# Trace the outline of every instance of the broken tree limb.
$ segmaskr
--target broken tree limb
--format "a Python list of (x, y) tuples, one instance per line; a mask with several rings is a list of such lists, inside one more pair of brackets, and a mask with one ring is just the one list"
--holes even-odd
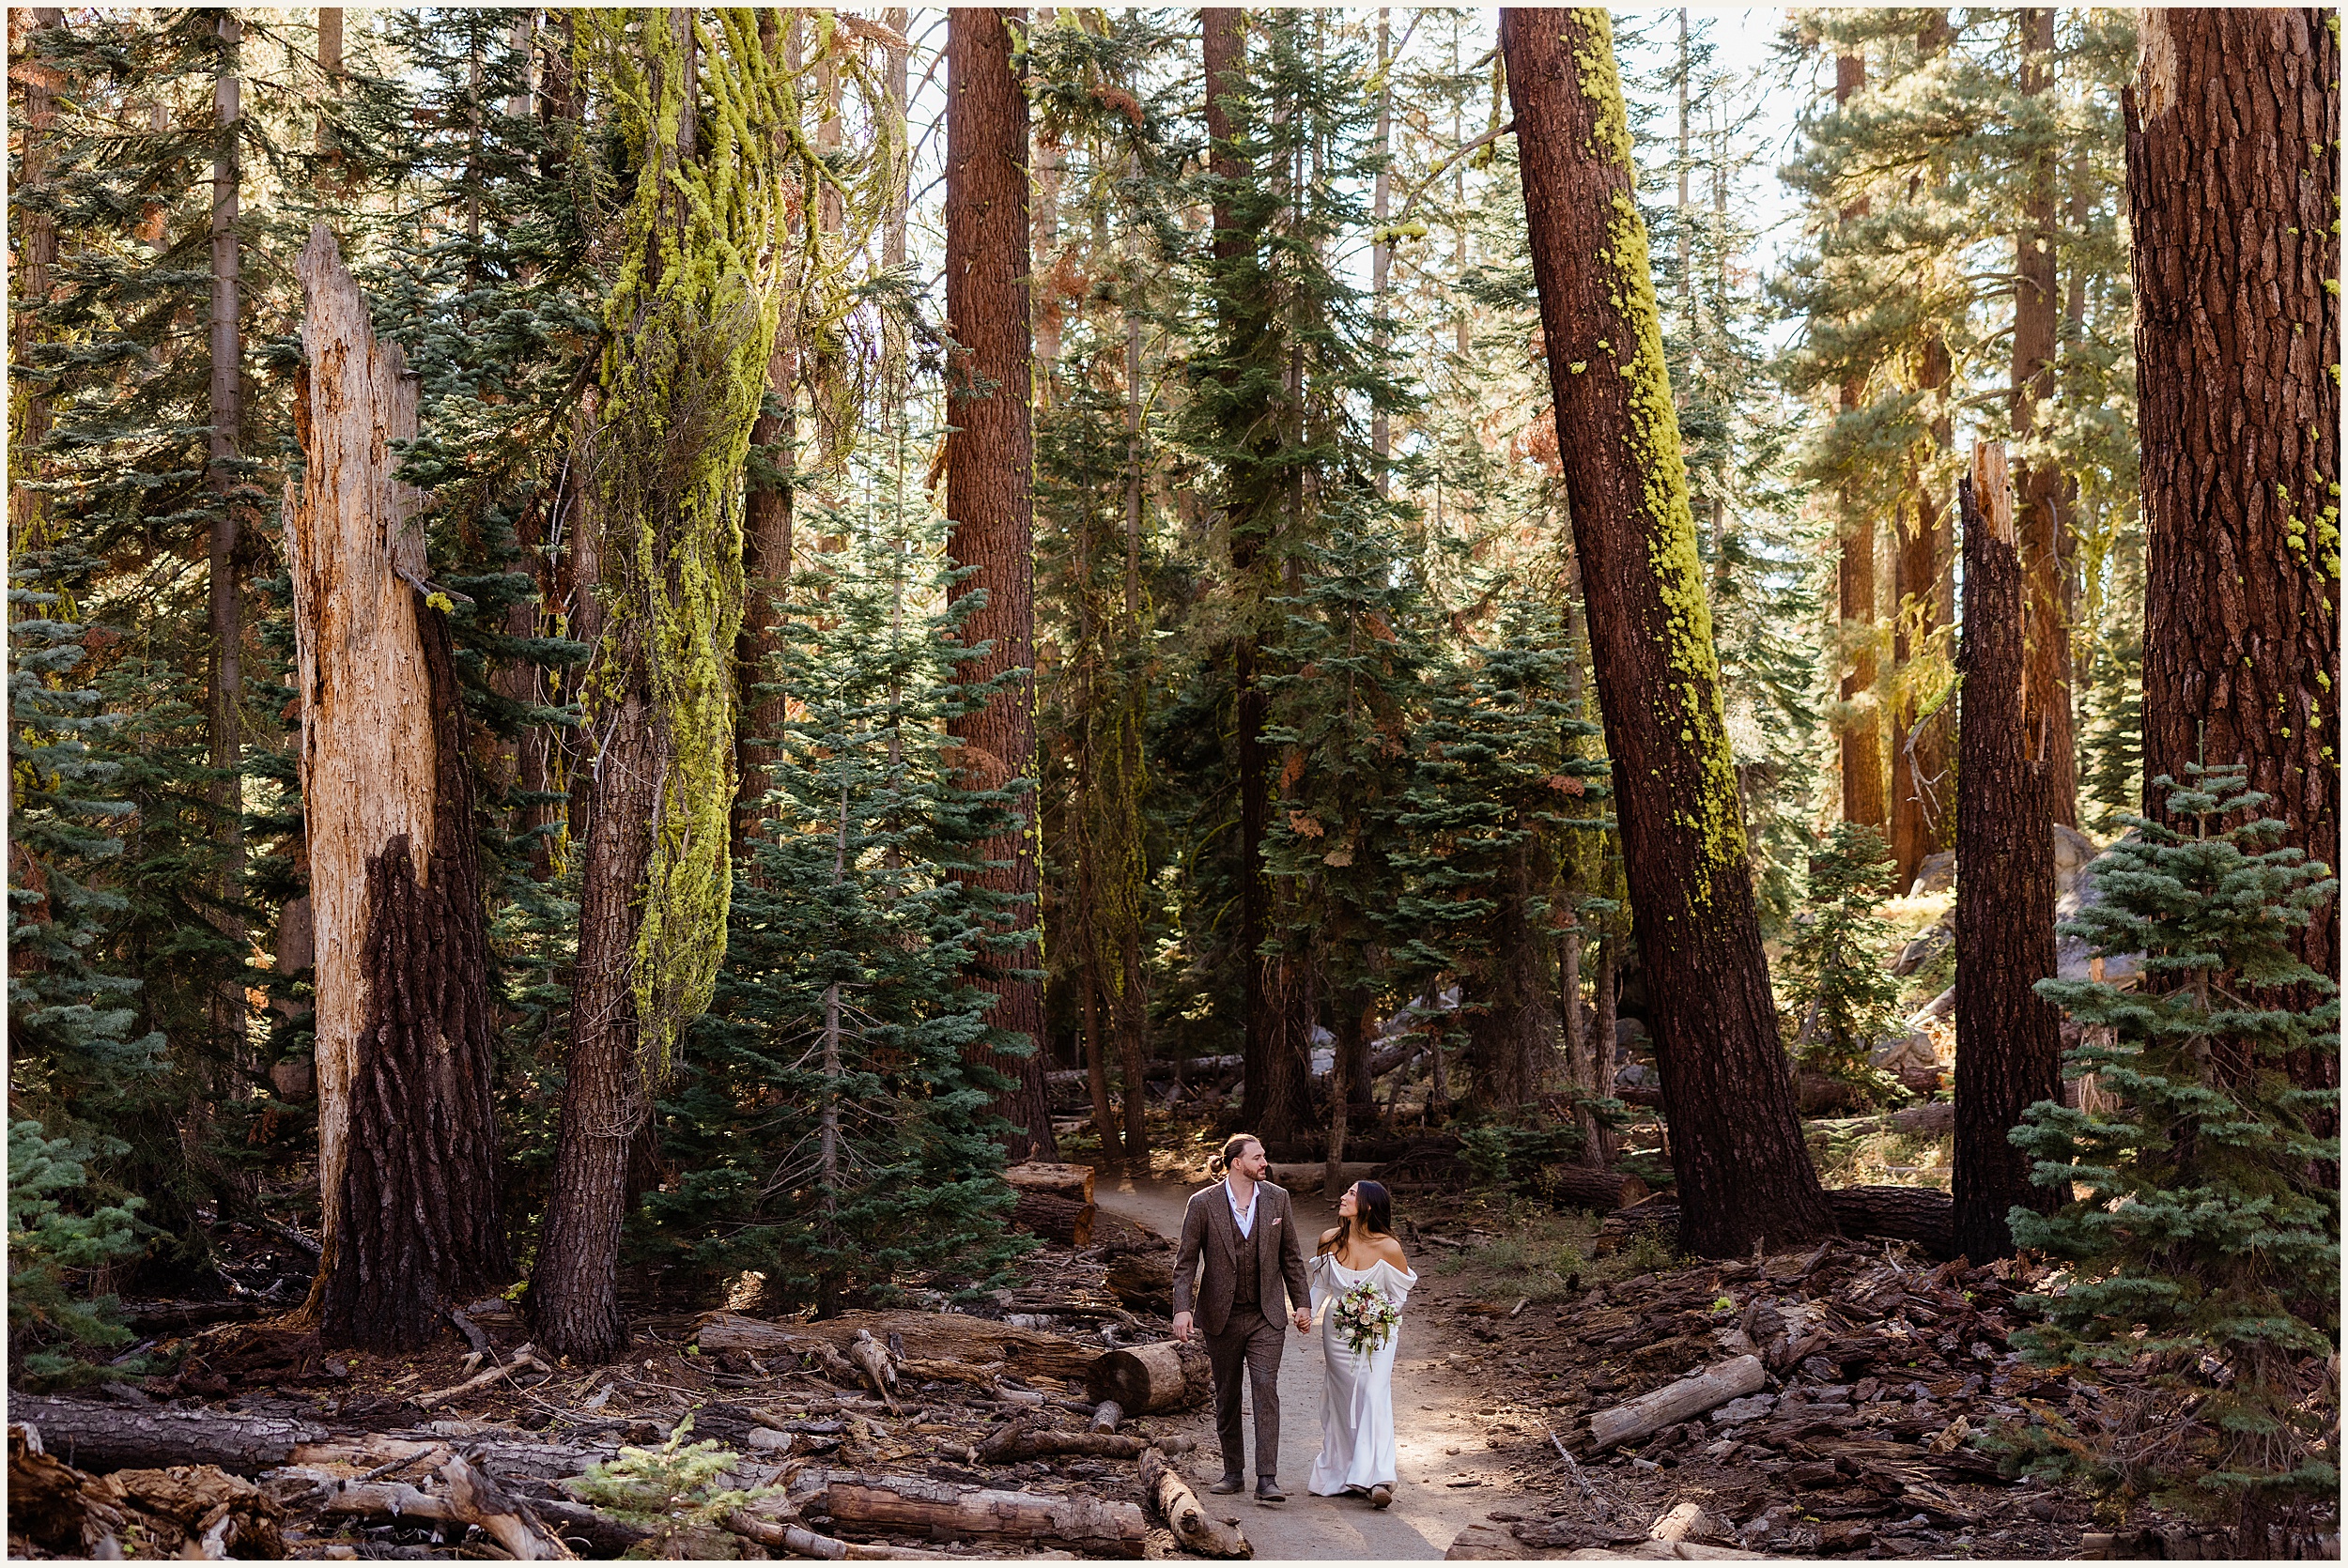
[(1599, 1451), (1645, 1437), (1667, 1426), (1705, 1413), (1731, 1400), (1759, 1391), (1767, 1385), (1768, 1372), (1757, 1356), (1739, 1356), (1610, 1409), (1597, 1412), (1589, 1419), (1593, 1447)]
[(1154, 1449), (1140, 1455), (1140, 1479), (1152, 1505), (1166, 1521), (1182, 1548), (1206, 1556), (1229, 1559), (1252, 1559), (1252, 1548), (1239, 1527), (1210, 1517), (1199, 1499), (1173, 1464)]
[(1114, 1433), (1123, 1418), (1122, 1407), (1113, 1399), (1099, 1403), (1094, 1409), (1089, 1423), (1089, 1430), (1101, 1433)]
[(535, 1516), (529, 1505), (508, 1495), (489, 1472), (455, 1454), (441, 1465), (439, 1471), (446, 1483), (448, 1502), (467, 1523), (478, 1525), (514, 1559), (524, 1560), (575, 1560), (575, 1554)]
[(781, 1549), (804, 1557), (833, 1560), (945, 1560), (950, 1554), (886, 1545), (853, 1543), (822, 1534), (798, 1524), (762, 1518), (743, 1509), (731, 1512), (722, 1522), (727, 1530), (769, 1549)]
[(1074, 1549), (1113, 1557), (1140, 1558), (1147, 1530), (1141, 1508), (1133, 1503), (960, 1486), (919, 1477), (828, 1472), (823, 1477), (822, 1507), (833, 1522), (880, 1530), (943, 1530), (947, 1539), (1002, 1539), (1032, 1543), (1056, 1542)]
[(1062, 1336), (959, 1314), (867, 1311), (786, 1328), (732, 1313), (713, 1312), (697, 1320), (697, 1340), (705, 1354), (735, 1349), (756, 1355), (777, 1350), (808, 1355), (823, 1345), (838, 1354), (861, 1328), (885, 1343), (891, 1332), (902, 1334), (906, 1358), (980, 1363), (998, 1360), (1013, 1376), (1081, 1379), (1099, 1351)]
[(1113, 1401), (1130, 1415), (1152, 1414), (1195, 1407), (1205, 1403), (1213, 1389), (1212, 1364), (1202, 1345), (1163, 1340), (1155, 1344), (1111, 1351), (1099, 1357), (1084, 1374), (1086, 1396), (1095, 1402)]
[(529, 1369), (551, 1375), (552, 1369), (537, 1359), (533, 1345), (525, 1344), (517, 1348), (509, 1361), (502, 1365), (493, 1365), (454, 1386), (416, 1395), (411, 1402), (421, 1409), (429, 1410), (436, 1406), (511, 1377), (517, 1371)]
[(305, 1422), (279, 1418), (232, 1415), (202, 1409), (125, 1407), (26, 1395), (12, 1395), (8, 1411), (12, 1422), (32, 1423), (39, 1432), (45, 1451), (82, 1471), (99, 1473), (126, 1468), (159, 1468), (187, 1465), (210, 1465), (247, 1477), (287, 1463), (297, 1445), (325, 1441), (329, 1431)]
[(887, 1347), (866, 1330), (858, 1330), (847, 1347), (846, 1356), (860, 1370), (871, 1386), (893, 1413), (896, 1408), (894, 1394), (896, 1371)]

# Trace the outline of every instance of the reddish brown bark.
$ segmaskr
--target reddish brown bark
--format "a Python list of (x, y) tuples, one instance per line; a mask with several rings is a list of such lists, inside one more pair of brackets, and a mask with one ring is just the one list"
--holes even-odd
[[(2146, 815), (2165, 818), (2161, 775), (2184, 780), (2187, 763), (2248, 764), (2250, 787), (2269, 794), (2289, 843), (2336, 865), (2339, 841), (2339, 617), (2340, 333), (2337, 140), (2340, 115), (2339, 43), (2330, 12), (2298, 9), (2147, 11), (2143, 68), (2128, 106), (2128, 197), (2132, 223), (2147, 571), (2143, 724)], [(2318, 971), (2340, 975), (2337, 901), (2301, 937), (2300, 955)], [(2338, 1084), (2338, 1056), (2328, 1054), (2294, 1065), (2306, 1086)]]
[(1620, 779), (1638, 783), (1617, 794), (1628, 890), (1657, 1040), (1682, 1208), (1681, 1241), (1689, 1250), (1718, 1256), (1831, 1233), (1835, 1225), (1802, 1142), (1754, 910), (1739, 801), (1721, 715), (1716, 664), (1681, 463), (1681, 442), (1664, 380), (1656, 303), (1605, 12), (1506, 9), (1499, 28), (1520, 144), (1528, 234), (1608, 749)]
[[(956, 587), (956, 597), (982, 591), (987, 599), (962, 625), (965, 643), (990, 643), (989, 653), (963, 667), (967, 679), (984, 683), (1013, 669), (1023, 672), (977, 712), (949, 724), (965, 781), (991, 789), (1037, 776), (1034, 719), (1032, 442), (1027, 97), (1012, 67), (1012, 23), (1025, 22), (1025, 8), (964, 8), (950, 10), (948, 38), (947, 326), (953, 342), (948, 372), (951, 423), (946, 461), (950, 558), (976, 571)], [(989, 1022), (1034, 1046), (1023, 1058), (977, 1045), (970, 1059), (1010, 1078), (995, 1107), (1014, 1128), (1007, 1151), (1012, 1162), (1056, 1151), (1043, 1080), (1042, 1004), (1039, 985), (1016, 973), (1038, 968), (1034, 941), (1037, 874), (1030, 796), (1020, 829), (980, 847), (992, 868), (969, 876), (970, 883), (1021, 902), (1003, 911), (998, 927), (1017, 939), (981, 959), (973, 977), (996, 999)]]
[[(62, 73), (47, 62), (42, 34), (66, 28), (62, 8), (20, 8), (9, 10), (10, 78), (21, 89), (16, 116), (20, 130), (19, 166), (13, 188), (22, 194), (44, 186), (58, 90), (64, 85)], [(45, 335), (35, 311), (49, 300), (58, 254), (54, 216), (23, 205), (17, 209), (18, 236), (12, 306), (15, 358), (25, 360), (25, 346)], [(31, 456), (52, 425), (49, 396), (38, 382), (28, 382), (11, 438), (21, 452), (18, 474), (37, 475), (39, 459)], [(39, 492), (21, 484), (10, 486), (10, 546), (19, 548), (37, 540), (43, 503)]]
[(2045, 799), (2049, 768), (2030, 759), (2021, 704), (2023, 578), (2002, 448), (1984, 443), (1964, 484), (1965, 600), (1961, 652), (1962, 706), (1959, 731), (1955, 1006), (1957, 1032), (1954, 1180), (1955, 1250), (1980, 1263), (2012, 1253), (2007, 1215), (2016, 1206), (2050, 1213), (2058, 1196), (2030, 1180), (2030, 1159), (2008, 1139), (2029, 1104), (2061, 1098), (2059, 1014), (2031, 989), (2055, 973), (2053, 860)]
[[(2075, 553), (2063, 501), (2065, 484), (2059, 463), (2024, 453), (2015, 464), (2019, 551), (2025, 576), (2022, 737), (2030, 757), (2047, 765), (2047, 809), (2051, 819), (2075, 827), (2078, 822), (2078, 781), (2072, 706), (2069, 638), (2073, 607), (2069, 564)], [(2016, 443), (2028, 443), (2039, 431), (2042, 408), (2053, 402), (2060, 313), (2056, 257), (2057, 152), (2050, 134), (2046, 145), (2029, 154), (2022, 223), (2016, 236), (2016, 286), (2012, 358), (2011, 416)], [(2025, 94), (2046, 97), (2053, 86), (2054, 11), (2047, 8), (2017, 12), (2023, 49), (2020, 84)]]

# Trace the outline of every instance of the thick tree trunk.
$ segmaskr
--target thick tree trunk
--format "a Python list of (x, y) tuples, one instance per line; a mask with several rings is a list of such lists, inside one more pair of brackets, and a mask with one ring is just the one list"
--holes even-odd
[[(1948, 773), (1952, 706), (1944, 705), (1927, 720), (1922, 715), (1919, 692), (1904, 678), (1892, 726), (1892, 845), (1898, 892), (1907, 893), (1924, 856), (1951, 843), (1954, 828)], [(1949, 510), (1932, 491), (1921, 459), (1910, 467), (1908, 485), (1914, 500), (1914, 519), (1900, 534), (1896, 561), (1897, 618), (1893, 651), (1896, 667), (1906, 678), (1912, 661), (1935, 654), (1949, 630), (1945, 600), (1953, 586)], [(1943, 339), (1936, 332), (1926, 339), (1921, 357), (1919, 385), (1944, 399), (1952, 361)], [(1934, 452), (1943, 449), (1950, 434), (1945, 411), (1933, 423)]]
[(2031, 1161), (2007, 1136), (2032, 1102), (2061, 1099), (2059, 1014), (2031, 989), (2056, 973), (2052, 845), (2043, 801), (2048, 769), (2031, 758), (2021, 712), (2023, 571), (2016, 547), (2016, 527), (2002, 447), (1979, 444), (1963, 488), (1965, 571), (1957, 825), (1955, 1138), (1954, 1161), (1954, 1247), (1979, 1263), (2012, 1253), (2007, 1213), (2016, 1206), (2050, 1213), (2058, 1195), (2030, 1180)]
[[(2062, 504), (2063, 474), (2052, 458), (2022, 453), (2016, 464), (2018, 546), (2025, 576), (2022, 738), (2027, 756), (2048, 769), (2046, 808), (2052, 821), (2078, 825), (2078, 780), (2072, 715), (2069, 643), (2072, 606), (2069, 527)], [(2016, 287), (2012, 359), (2012, 422), (2016, 443), (2032, 440), (2054, 396), (2060, 313), (2056, 254), (2057, 151), (2050, 133), (2047, 145), (2030, 153), (2022, 224), (2016, 237)], [(2053, 85), (2054, 10), (2032, 8), (2016, 12), (2022, 45), (2021, 88), (2028, 95), (2050, 98)]]
[[(2340, 473), (2339, 177), (2340, 51), (2332, 13), (2310, 9), (2146, 11), (2140, 80), (2129, 97), (2128, 167), (2146, 546), (2143, 731), (2146, 816), (2166, 820), (2163, 775), (2185, 782), (2188, 763), (2248, 764), (2250, 787), (2274, 797), (2267, 812), (2287, 823), (2284, 842), (2336, 864), (2340, 846), (2338, 484)], [(2299, 955), (2317, 971), (2340, 976), (2338, 900), (2299, 938)], [(2292, 1064), (2301, 1087), (2337, 1087), (2338, 1054), (2320, 1052)]]
[(418, 390), (398, 347), (376, 343), (362, 296), (322, 224), (301, 254), (306, 386), (301, 427), (306, 463), (299, 496), (288, 486), (284, 510), (303, 722), (300, 762), (312, 888), (323, 1249), (313, 1302), (328, 1343), (410, 1350), (431, 1340), (450, 1297), (502, 1281), (511, 1268), (499, 1214), (493, 1078), (496, 1031), (487, 991), (487, 945), (463, 712), (445, 618), (424, 602), (425, 550), (417, 494), (394, 477), (396, 458), (385, 443), (414, 438)]
[[(1034, 723), (1032, 452), (1028, 283), (1027, 100), (1011, 67), (1012, 23), (1025, 23), (1025, 9), (971, 8), (950, 10), (948, 23), (947, 318), (955, 346), (948, 366), (951, 423), (946, 462), (950, 558), (977, 571), (956, 587), (956, 597), (982, 589), (987, 600), (962, 626), (965, 643), (992, 643), (988, 654), (964, 667), (965, 679), (982, 683), (1013, 669), (1024, 672), (976, 713), (949, 723), (965, 784), (995, 789), (1036, 777)], [(989, 952), (976, 966), (975, 980), (996, 998), (988, 1023), (1032, 1047), (1023, 1057), (977, 1044), (968, 1057), (1011, 1080), (995, 1105), (1012, 1128), (1007, 1151), (1010, 1161), (1056, 1152), (1040, 1051), (1044, 1038), (1039, 986), (1012, 973), (1037, 967), (1034, 940), (1037, 879), (1031, 796), (1017, 831), (980, 847), (983, 857), (1002, 866), (968, 877), (976, 886), (1023, 901), (999, 915), (998, 929), (1017, 935), (1012, 946)]]
[(1582, 564), (1607, 742), (1620, 777), (1639, 782), (1617, 796), (1629, 891), (1657, 1034), (1683, 1215), (1681, 1241), (1691, 1252), (1718, 1256), (1832, 1233), (1833, 1222), (1800, 1136), (1754, 909), (1740, 802), (1721, 713), (1717, 664), (1669, 388), (1610, 24), (1603, 10), (1503, 10), (1500, 33), (1519, 134), (1531, 248), (1578, 556)]
[(792, 310), (786, 309), (777, 332), (767, 373), (768, 407), (752, 425), (752, 459), (746, 484), (744, 525), (745, 611), (734, 652), (742, 716), (736, 738), (736, 797), (732, 824), (732, 853), (738, 863), (762, 817), (761, 803), (775, 784), (770, 773), (784, 721), (784, 699), (779, 690), (762, 693), (756, 688), (770, 676), (769, 662), (781, 647), (780, 623), (789, 587), (794, 542), (793, 479), (796, 443), (796, 397), (798, 361)]
[[(1846, 486), (1840, 499), (1840, 528), (1837, 564), (1839, 645), (1846, 670), (1838, 687), (1843, 712), (1838, 723), (1843, 820), (1881, 829), (1886, 822), (1880, 715), (1877, 699), (1876, 537), (1873, 517), (1853, 486)], [(1841, 105), (1864, 86), (1864, 56), (1847, 54), (1837, 57), (1835, 100)], [(1846, 379), (1839, 390), (1840, 407), (1846, 415), (1855, 412), (1866, 400), (1866, 378), (1862, 376)], [(1870, 206), (1863, 197), (1842, 210), (1846, 221), (1865, 217)]]
[(1534, 1099), (1555, 1055), (1554, 1010), (1550, 1004), (1543, 953), (1524, 909), (1535, 888), (1533, 842), (1529, 837), (1511, 851), (1502, 877), (1491, 892), (1500, 906), (1488, 925), (1486, 970), (1466, 1011), (1472, 1102), (1481, 1108), (1506, 1112)]

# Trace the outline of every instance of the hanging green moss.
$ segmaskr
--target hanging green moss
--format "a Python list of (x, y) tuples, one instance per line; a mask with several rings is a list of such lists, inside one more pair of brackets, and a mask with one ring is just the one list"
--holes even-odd
[(602, 87), (635, 169), (618, 274), (607, 297), (595, 463), (605, 543), (602, 587), (609, 628), (586, 689), (592, 723), (608, 725), (631, 695), (641, 698), (657, 736), (662, 773), (631, 970), (648, 1080), (663, 1076), (679, 1028), (707, 1006), (723, 949), (731, 889), (727, 812), (734, 794), (733, 647), (743, 613), (741, 483), (778, 318), (777, 260), (783, 249), (785, 153), (796, 119), (793, 82), (765, 50), (750, 10), (598, 11), (581, 13), (581, 65)]

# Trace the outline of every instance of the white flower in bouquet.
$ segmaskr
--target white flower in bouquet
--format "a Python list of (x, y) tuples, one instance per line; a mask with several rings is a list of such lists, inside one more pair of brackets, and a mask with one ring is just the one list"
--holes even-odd
[(1367, 1280), (1344, 1290), (1333, 1306), (1336, 1324), (1349, 1349), (1359, 1356), (1373, 1353), (1385, 1345), (1399, 1320), (1399, 1310)]

